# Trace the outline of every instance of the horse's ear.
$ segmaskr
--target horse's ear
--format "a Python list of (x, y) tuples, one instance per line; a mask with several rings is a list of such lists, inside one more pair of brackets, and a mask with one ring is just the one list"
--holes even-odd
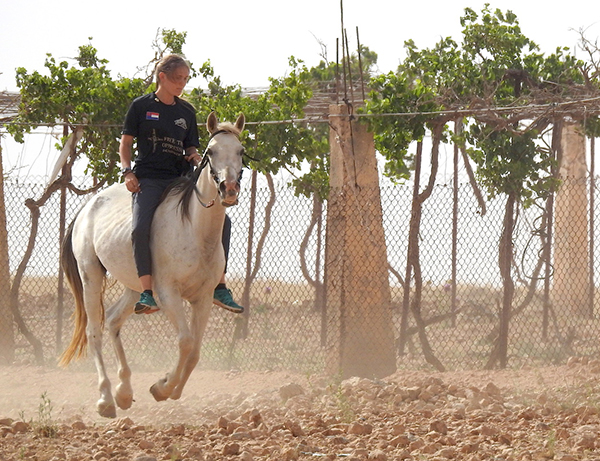
[(210, 134), (214, 133), (217, 129), (218, 121), (217, 117), (214, 111), (212, 111), (209, 115), (207, 119), (206, 125), (207, 129)]
[(245, 124), (245, 117), (243, 113), (241, 113), (238, 117), (235, 123), (235, 127), (240, 133), (243, 131)]

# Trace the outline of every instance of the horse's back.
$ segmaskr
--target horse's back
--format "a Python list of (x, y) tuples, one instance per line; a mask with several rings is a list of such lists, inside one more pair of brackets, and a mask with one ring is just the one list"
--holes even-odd
[[(216, 286), (222, 274), (225, 262), (221, 236), (224, 215), (224, 211), (217, 213), (219, 217), (215, 218), (213, 209), (199, 209), (204, 219), (194, 219), (183, 217), (179, 203), (180, 195), (171, 194), (159, 205), (154, 216), (150, 241), (152, 250), (153, 274), (157, 285), (178, 286), (184, 296), (193, 297), (205, 278), (210, 287)], [(80, 266), (82, 262), (90, 264), (92, 268), (102, 268), (118, 281), (135, 291), (139, 291), (140, 285), (133, 256), (132, 237), (132, 195), (122, 183), (108, 187), (91, 199), (78, 216), (73, 229), (73, 252)], [(212, 244), (206, 244), (207, 240), (212, 240)]]
[(76, 218), (74, 233), (79, 235), (86, 240), (87, 244), (91, 243), (96, 244), (109, 236), (106, 234), (113, 234), (115, 230), (129, 226), (129, 234), (131, 226), (131, 195), (122, 184), (115, 184), (103, 190), (93, 197), (84, 207)]
[(72, 237), (73, 243), (73, 251), (80, 265), (84, 263), (95, 264), (99, 263), (110, 273), (126, 285), (132, 285), (137, 286), (138, 282), (132, 255), (131, 232), (132, 221), (131, 206), (131, 194), (123, 184), (115, 184), (101, 191), (86, 204), (77, 217), (74, 225)]

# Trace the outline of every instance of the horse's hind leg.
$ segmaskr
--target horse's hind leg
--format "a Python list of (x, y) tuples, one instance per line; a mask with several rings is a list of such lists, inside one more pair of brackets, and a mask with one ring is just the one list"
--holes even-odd
[(80, 268), (81, 277), (83, 281), (83, 289), (85, 308), (88, 319), (86, 331), (88, 346), (93, 356), (98, 375), (98, 383), (100, 394), (100, 398), (97, 403), (97, 411), (101, 416), (112, 418), (116, 417), (116, 409), (111, 390), (111, 384), (107, 374), (106, 369), (102, 355), (102, 349), (103, 321), (104, 311), (102, 307), (103, 283), (105, 274), (100, 264), (89, 263)]
[(126, 320), (133, 312), (132, 307), (135, 301), (137, 293), (129, 289), (126, 289), (118, 301), (107, 310), (107, 323), (109, 332), (117, 358), (118, 364), (118, 369), (119, 383), (116, 387), (115, 398), (117, 406), (122, 409), (127, 409), (131, 407), (133, 400), (133, 389), (131, 383), (131, 370), (127, 362), (125, 352), (120, 335), (122, 326)]

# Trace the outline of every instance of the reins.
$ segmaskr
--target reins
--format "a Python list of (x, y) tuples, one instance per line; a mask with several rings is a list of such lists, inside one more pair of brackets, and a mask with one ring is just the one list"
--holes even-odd
[[(217, 179), (209, 159), (207, 152), (206, 151), (200, 163), (197, 168), (199, 168), (198, 177), (206, 166), (208, 164), (210, 168), (210, 173), (213, 178), (217, 183)], [(200, 197), (199, 193), (197, 193), (199, 202), (204, 208), (209, 208), (213, 206), (218, 196), (219, 191), (217, 186), (217, 191), (214, 198), (207, 203), (204, 203)]]

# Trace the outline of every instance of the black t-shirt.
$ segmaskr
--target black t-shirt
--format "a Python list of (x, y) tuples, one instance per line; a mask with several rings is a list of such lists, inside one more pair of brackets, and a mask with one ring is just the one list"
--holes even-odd
[(137, 141), (137, 155), (135, 161), (134, 172), (138, 178), (170, 179), (183, 175), (189, 172), (192, 167), (184, 157), (185, 149), (199, 146), (198, 128), (194, 108), (187, 102), (179, 98), (175, 98), (175, 105), (165, 105), (152, 93), (141, 96), (135, 99), (130, 106), (126, 116), (122, 134), (134, 136)]

